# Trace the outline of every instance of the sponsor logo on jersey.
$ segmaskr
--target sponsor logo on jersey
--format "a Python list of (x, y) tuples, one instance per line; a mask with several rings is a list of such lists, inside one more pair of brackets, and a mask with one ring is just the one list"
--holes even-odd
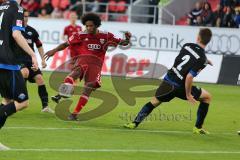
[(22, 100), (25, 99), (26, 95), (23, 93), (22, 93), (17, 97)]
[(17, 20), (16, 23), (17, 26), (22, 27), (23, 25), (23, 21), (21, 20)]
[(88, 49), (93, 50), (97, 50), (101, 49), (101, 45), (97, 44), (89, 44), (87, 45)]

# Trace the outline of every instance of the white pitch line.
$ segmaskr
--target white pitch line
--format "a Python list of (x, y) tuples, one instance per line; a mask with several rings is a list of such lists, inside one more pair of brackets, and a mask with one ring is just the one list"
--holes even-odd
[(10, 150), (10, 148), (0, 143), (0, 151), (3, 151)]
[[(44, 128), (36, 127), (6, 127), (3, 129), (12, 130), (22, 130), (20, 129), (29, 130), (55, 130), (53, 131), (60, 130), (84, 130), (101, 131), (112, 131), (129, 132), (138, 132), (155, 133), (162, 133), (179, 134), (192, 134), (192, 132), (190, 131), (180, 131), (168, 130), (170, 131), (164, 130), (154, 130), (136, 129), (132, 130), (128, 129), (120, 129), (98, 128), (90, 128), (86, 127), (78, 128), (65, 128), (47, 127), (42, 127)], [(224, 135), (237, 135), (233, 133), (214, 133), (211, 135), (217, 135), (215, 134)]]
[(16, 152), (114, 152), (131, 153), (139, 153), (137, 152), (146, 153), (168, 153), (177, 154), (175, 153), (182, 154), (240, 154), (240, 151), (199, 151), (181, 150), (161, 150), (143, 149), (56, 149), (44, 148), (42, 149), (13, 149), (7, 150), (5, 151)]

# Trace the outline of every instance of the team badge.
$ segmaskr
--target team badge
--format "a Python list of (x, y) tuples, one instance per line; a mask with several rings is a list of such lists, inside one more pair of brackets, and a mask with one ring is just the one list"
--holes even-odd
[(103, 44), (105, 43), (105, 39), (100, 39), (100, 43)]
[(31, 32), (26, 33), (30, 36), (32, 36), (33, 33)]

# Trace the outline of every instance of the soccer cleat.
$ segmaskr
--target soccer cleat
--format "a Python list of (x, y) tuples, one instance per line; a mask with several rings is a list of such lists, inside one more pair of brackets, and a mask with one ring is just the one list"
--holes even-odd
[(66, 83), (64, 83), (60, 85), (59, 90), (59, 95), (65, 98), (69, 98), (73, 95), (74, 91), (74, 86), (72, 84)]
[(54, 114), (55, 113), (54, 110), (53, 111), (50, 107), (46, 106), (48, 107), (44, 107), (41, 112), (49, 113), (53, 113)]
[(61, 98), (61, 96), (59, 95), (55, 95), (57, 96), (53, 96), (51, 97), (52, 101), (56, 102), (54, 103), (59, 103), (59, 102)]
[(199, 129), (196, 127), (193, 128), (193, 133), (196, 134), (207, 134), (205, 135), (209, 134), (210, 134), (210, 133), (202, 128)]
[(136, 123), (132, 122), (130, 123), (124, 124), (124, 127), (130, 129), (135, 129), (137, 127)]
[(73, 121), (77, 121), (78, 120), (77, 116), (79, 115), (77, 114), (72, 113), (72, 115), (71, 113), (68, 117), (68, 120)]

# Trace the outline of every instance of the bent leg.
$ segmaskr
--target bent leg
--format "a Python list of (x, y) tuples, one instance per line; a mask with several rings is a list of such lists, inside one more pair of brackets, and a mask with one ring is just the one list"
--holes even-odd
[(197, 118), (195, 126), (196, 128), (201, 129), (204, 123), (204, 121), (206, 117), (208, 112), (209, 106), (210, 103), (212, 98), (211, 99), (211, 94), (205, 90), (203, 89), (202, 88), (202, 92), (199, 98), (200, 103), (198, 109), (197, 114)]

